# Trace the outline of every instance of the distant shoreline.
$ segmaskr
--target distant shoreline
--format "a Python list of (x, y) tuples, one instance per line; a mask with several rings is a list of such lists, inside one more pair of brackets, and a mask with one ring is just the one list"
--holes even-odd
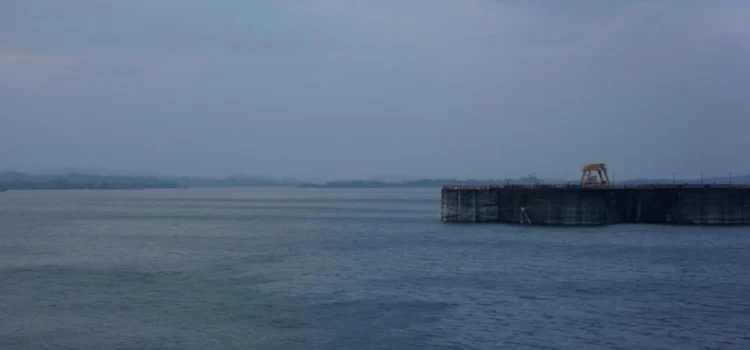
[[(270, 188), (359, 189), (416, 188), (440, 188), (446, 185), (498, 185), (502, 184), (523, 185), (558, 185), (567, 183), (559, 180), (541, 179), (532, 176), (514, 179), (491, 179), (479, 180), (471, 179), (463, 180), (452, 178), (440, 178), (397, 181), (357, 180), (342, 180), (317, 183), (303, 181), (244, 176), (240, 175), (226, 178), (170, 177), (119, 175), (98, 175), (79, 173), (73, 173), (57, 175), (43, 174), (31, 174), (11, 171), (0, 173), (0, 192), (15, 190), (128, 190), (161, 189), (214, 188)], [(739, 175), (731, 177), (715, 177), (700, 179), (643, 179), (620, 181), (615, 184), (619, 185), (660, 184), (684, 184), (688, 185), (703, 184), (750, 184), (750, 175)], [(576, 181), (567, 181), (575, 185)]]

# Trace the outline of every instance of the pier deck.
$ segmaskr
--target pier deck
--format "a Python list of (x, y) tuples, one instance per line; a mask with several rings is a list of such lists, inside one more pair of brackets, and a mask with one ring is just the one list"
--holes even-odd
[(447, 222), (499, 222), (538, 225), (606, 225), (622, 223), (641, 223), (695, 225), (750, 225), (750, 186), (736, 185), (659, 185), (611, 186), (596, 188), (588, 188), (575, 185), (483, 185), (479, 186), (443, 186), (442, 191), (441, 220)]

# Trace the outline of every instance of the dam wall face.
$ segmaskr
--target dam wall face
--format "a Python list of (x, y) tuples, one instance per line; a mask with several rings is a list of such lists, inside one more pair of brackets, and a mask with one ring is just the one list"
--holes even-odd
[(750, 187), (717, 187), (647, 186), (612, 188), (584, 188), (572, 186), (446, 186), (442, 190), (441, 220), (448, 222), (497, 222), (539, 225), (605, 225), (621, 223), (640, 223), (698, 225), (739, 225), (750, 224)]

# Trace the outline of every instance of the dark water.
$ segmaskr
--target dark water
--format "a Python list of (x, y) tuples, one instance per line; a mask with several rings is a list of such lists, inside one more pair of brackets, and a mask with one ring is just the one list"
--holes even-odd
[(750, 228), (680, 228), (653, 226), (616, 226), (604, 228), (537, 228), (497, 225), (443, 224), (439, 222), (439, 191), (429, 190), (195, 190), (116, 192), (11, 192), (0, 194), (0, 349), (443, 349), (661, 349), (750, 349)]

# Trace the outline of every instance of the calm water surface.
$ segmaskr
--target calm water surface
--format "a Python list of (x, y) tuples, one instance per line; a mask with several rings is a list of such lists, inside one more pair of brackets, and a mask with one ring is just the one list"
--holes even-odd
[(442, 224), (439, 220), (439, 190), (195, 189), (140, 191), (33, 191), (0, 193), (0, 349), (593, 349), (750, 349), (750, 228), (680, 228), (660, 226), (617, 226), (602, 228), (535, 228), (507, 225)]

